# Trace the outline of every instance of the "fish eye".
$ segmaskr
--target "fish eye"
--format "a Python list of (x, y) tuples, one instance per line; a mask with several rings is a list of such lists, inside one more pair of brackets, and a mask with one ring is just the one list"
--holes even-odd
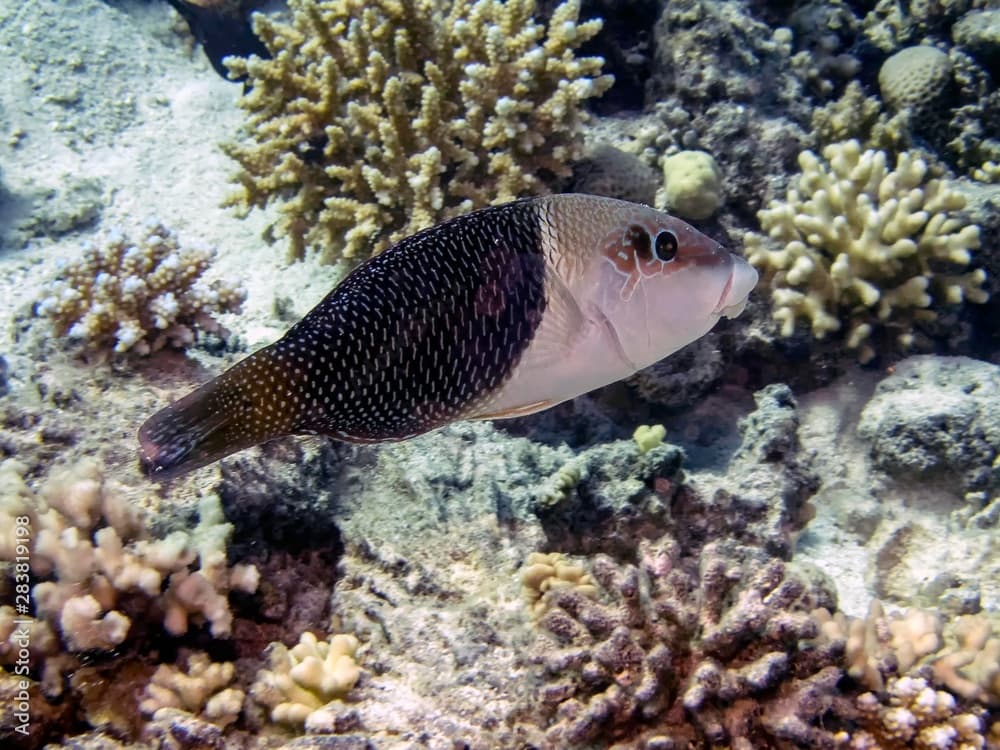
[(626, 241), (635, 249), (636, 255), (639, 259), (646, 260), (652, 260), (653, 254), (651, 239), (646, 229), (640, 225), (634, 224), (628, 228), (626, 235)]
[(678, 240), (675, 234), (667, 230), (658, 233), (655, 240), (655, 253), (657, 258), (662, 261), (668, 262), (674, 259), (678, 251)]

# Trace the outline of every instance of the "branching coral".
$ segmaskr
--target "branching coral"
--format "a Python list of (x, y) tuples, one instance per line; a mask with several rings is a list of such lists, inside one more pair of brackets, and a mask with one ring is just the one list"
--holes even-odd
[(983, 614), (962, 616), (943, 628), (939, 614), (933, 611), (912, 608), (903, 613), (887, 614), (879, 602), (874, 600), (866, 618), (847, 618), (841, 613), (832, 614), (820, 608), (812, 613), (820, 628), (819, 641), (828, 645), (833, 642), (844, 642), (847, 674), (869, 690), (882, 692), (891, 677), (911, 675), (919, 668), (928, 667), (936, 685), (967, 701), (988, 705), (1000, 705), (1000, 636), (995, 635), (989, 618)]
[[(24, 484), (20, 466), (9, 460), (0, 471), (0, 517), (14, 512), (24, 519), (28, 533), (24, 540), (34, 584), (32, 591), (36, 615), (60, 635), (68, 651), (111, 650), (123, 643), (129, 635), (132, 619), (126, 611), (128, 601), (137, 597), (144, 602), (140, 611), (148, 608), (164, 617), (164, 627), (175, 636), (187, 632), (190, 618), (209, 623), (213, 635), (220, 638), (229, 634), (232, 618), (226, 594), (232, 589), (254, 591), (258, 582), (254, 566), (227, 566), (225, 548), (233, 527), (224, 521), (217, 497), (207, 496), (201, 501), (201, 523), (190, 532), (178, 531), (162, 539), (149, 538), (141, 517), (130, 504), (121, 489), (105, 479), (99, 464), (85, 460), (65, 473), (55, 475), (35, 494)], [(15, 575), (17, 558), (4, 549), (0, 567), (5, 577)]]
[(360, 677), (360, 670), (355, 657), (360, 644), (353, 635), (332, 635), (327, 641), (320, 641), (310, 632), (304, 632), (297, 645), (289, 649), (280, 643), (272, 643), (269, 649), (270, 669), (261, 669), (251, 689), (251, 694), (257, 702), (269, 708), (271, 720), (310, 728), (314, 718), (321, 720), (321, 709), (332, 701), (343, 699), (352, 689)]
[(639, 566), (619, 566), (604, 556), (595, 557), (592, 571), (611, 601), (602, 605), (571, 586), (549, 593), (551, 607), (539, 620), (539, 625), (553, 635), (563, 648), (548, 651), (541, 661), (557, 681), (543, 689), (542, 702), (555, 718), (547, 734), (552, 747), (578, 746), (600, 738), (617, 740), (616, 748), (660, 747), (655, 737), (672, 737), (675, 747), (699, 740), (714, 746), (751, 747), (750, 737), (770, 737), (817, 747), (831, 738), (812, 723), (824, 711), (841, 671), (831, 665), (837, 654), (820, 648), (807, 653), (798, 650), (798, 641), (816, 633), (816, 625), (802, 608), (810, 598), (810, 590), (778, 561), (768, 563), (752, 574), (745, 574), (740, 563), (710, 543), (698, 561), (681, 558), (678, 545), (664, 540), (641, 545)]
[(808, 150), (798, 156), (802, 171), (783, 202), (775, 202), (757, 214), (768, 237), (752, 234), (747, 235), (748, 260), (769, 274), (775, 318), (781, 323), (782, 335), (791, 335), (800, 319), (807, 321), (817, 339), (846, 326), (848, 347), (859, 348), (861, 360), (869, 360), (875, 353), (868, 341), (877, 325), (898, 331), (897, 340), (904, 349), (913, 343), (915, 322), (936, 318), (936, 307), (968, 301), (980, 303), (987, 299), (984, 270), (965, 271), (972, 259), (971, 251), (979, 247), (979, 229), (955, 215), (965, 204), (964, 197), (939, 178), (928, 179), (927, 163), (909, 151), (900, 155), (895, 169), (890, 171), (884, 151), (862, 151), (856, 140), (827, 146), (823, 151), (824, 161)]
[(940, 690), (936, 691), (922, 678), (903, 677), (890, 680), (887, 686), (888, 706), (876, 694), (869, 692), (861, 694), (856, 700), (857, 722), (862, 728), (853, 732), (840, 732), (837, 736), (837, 746), (853, 750), (970, 750), (984, 747), (983, 720), (974, 713), (960, 711), (952, 694)]
[(206, 283), (202, 277), (214, 257), (214, 251), (206, 247), (180, 245), (176, 236), (157, 221), (146, 224), (144, 235), (134, 243), (115, 230), (106, 238), (102, 247), (85, 246), (80, 260), (65, 264), (56, 279), (45, 285), (35, 313), (50, 319), (56, 333), (81, 341), (90, 349), (111, 349), (118, 353), (131, 352), (146, 354), (166, 346), (185, 347), (194, 342), (194, 328), (215, 332), (223, 330), (212, 313), (239, 311), (245, 298), (243, 288), (221, 281)]
[(272, 59), (231, 60), (230, 69), (253, 85), (240, 105), (249, 112), (249, 139), (226, 150), (240, 165), (240, 191), (228, 201), (245, 209), (281, 202), (277, 232), (290, 240), (290, 257), (300, 260), (309, 246), (319, 247), (323, 262), (380, 252), (391, 242), (442, 219), (485, 205), (545, 191), (545, 175), (569, 176), (571, 162), (580, 155), (584, 100), (604, 93), (612, 78), (600, 75), (601, 58), (576, 58), (573, 51), (599, 31), (601, 20), (578, 23), (579, 0), (570, 0), (554, 9), (548, 28), (534, 20), (535, 0), (374, 0), (290, 0), (291, 24), (258, 15), (254, 28), (272, 54)]
[(224, 726), (234, 722), (239, 715), (245, 695), (241, 689), (230, 687), (234, 677), (234, 667), (232, 663), (213, 663), (206, 653), (193, 653), (188, 656), (186, 670), (170, 665), (160, 665), (146, 687), (140, 708), (143, 713), (156, 719), (166, 715), (165, 710), (180, 710), (192, 715), (200, 715), (215, 724)]

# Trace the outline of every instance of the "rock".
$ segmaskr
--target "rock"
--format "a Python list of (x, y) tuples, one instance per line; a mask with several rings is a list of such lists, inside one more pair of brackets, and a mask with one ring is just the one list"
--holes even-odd
[(978, 490), (992, 491), (1000, 487), (1000, 465), (996, 462), (1000, 447), (1000, 367), (986, 362), (960, 357), (914, 356), (898, 364), (894, 373), (880, 383), (874, 396), (862, 412), (857, 434), (870, 444), (870, 453), (877, 467), (903, 482), (917, 483), (935, 479), (958, 484), (966, 492)]

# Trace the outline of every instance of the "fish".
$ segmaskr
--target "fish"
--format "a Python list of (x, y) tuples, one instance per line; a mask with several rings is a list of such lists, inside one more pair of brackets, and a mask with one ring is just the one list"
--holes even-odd
[(140, 468), (150, 479), (165, 481), (249, 447), (289, 435), (321, 435), (361, 444), (404, 440), (464, 419), (495, 420), (532, 414), (634, 374), (706, 334), (722, 318), (740, 315), (757, 280), (757, 272), (742, 258), (678, 218), (644, 205), (592, 195), (567, 193), (523, 199), (477, 210), (415, 233), (356, 267), (318, 304), (280, 338), (148, 418), (138, 431)]
[(268, 59), (272, 56), (264, 43), (254, 33), (249, 13), (262, 3), (251, 0), (166, 0), (186, 22), (192, 34), (200, 44), (213, 69), (223, 78), (230, 81), (245, 82), (247, 76), (233, 76), (225, 65), (224, 59), (229, 56), (246, 57), (256, 56), (262, 59)]

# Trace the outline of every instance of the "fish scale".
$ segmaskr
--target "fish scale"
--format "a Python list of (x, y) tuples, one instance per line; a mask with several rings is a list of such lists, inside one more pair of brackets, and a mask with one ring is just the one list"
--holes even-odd
[[(739, 312), (757, 277), (749, 266), (680, 220), (643, 206), (593, 196), (565, 195), (522, 200), (476, 211), (415, 234), (360, 266), (280, 339), (148, 419), (139, 432), (141, 465), (151, 476), (164, 480), (246, 447), (290, 434), (321, 434), (357, 442), (397, 441), (463, 418), (498, 418), (530, 413), (628, 375), (707, 332), (721, 316)], [(665, 240), (676, 252), (667, 259), (650, 254)]]

